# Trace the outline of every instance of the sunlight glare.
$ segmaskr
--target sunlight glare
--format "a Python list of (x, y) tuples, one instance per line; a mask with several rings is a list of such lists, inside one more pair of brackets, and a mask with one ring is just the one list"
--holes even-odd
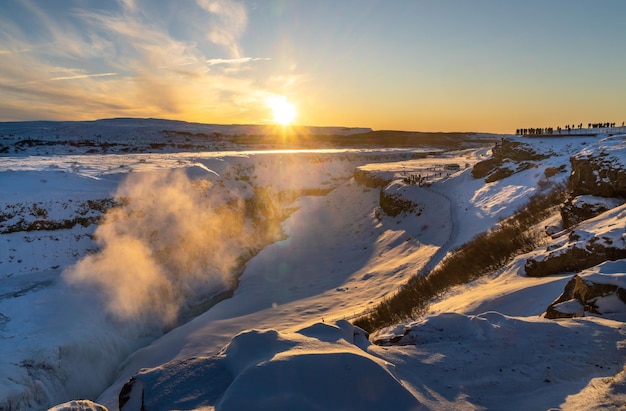
[(273, 112), (273, 118), (274, 122), (278, 123), (284, 126), (292, 123), (296, 117), (296, 113), (295, 106), (291, 103), (283, 96), (279, 96), (268, 99), (268, 105)]

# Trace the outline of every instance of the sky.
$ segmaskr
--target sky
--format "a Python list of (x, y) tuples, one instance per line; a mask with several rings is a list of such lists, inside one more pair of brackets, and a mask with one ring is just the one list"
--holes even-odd
[(148, 117), (223, 124), (268, 124), (275, 121), (272, 102), (287, 101), (295, 108), (294, 124), (314, 126), (343, 126), (416, 131), (473, 131), (512, 133), (519, 127), (553, 127), (584, 123), (626, 121), (626, 57), (625, 0), (533, 0), (522, 1), (469, 0), (259, 0), (251, 1), (217, 0), (2, 0), (0, 4), (0, 121), (47, 120), (87, 120), (116, 117)]

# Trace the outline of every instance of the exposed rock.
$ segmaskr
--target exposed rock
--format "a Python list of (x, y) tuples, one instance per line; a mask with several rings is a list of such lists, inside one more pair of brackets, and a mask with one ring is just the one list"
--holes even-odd
[(574, 195), (581, 195), (585, 194), (603, 197), (619, 197), (626, 198), (626, 165), (623, 161), (626, 157), (626, 143), (623, 136), (617, 136), (604, 139), (575, 155), (570, 158), (572, 173), (570, 177), (570, 189)]
[(626, 205), (621, 205), (605, 212), (595, 218), (585, 221), (569, 233), (556, 238), (546, 246), (546, 251), (527, 259), (524, 267), (527, 275), (533, 277), (541, 277), (555, 274), (580, 271), (606, 261), (614, 261), (619, 259), (626, 258), (626, 233), (624, 227), (626, 223)]
[(583, 247), (579, 247), (577, 243), (565, 248), (559, 248), (550, 253), (542, 259), (538, 259), (528, 258), (525, 264), (525, 271), (528, 276), (533, 277), (543, 277), (556, 274), (571, 272), (576, 272), (587, 268), (592, 267), (605, 261), (614, 261), (622, 258), (626, 258), (626, 250), (622, 248), (608, 247), (601, 243), (599, 237), (595, 237)]
[(556, 167), (547, 167), (544, 171), (544, 175), (546, 178), (550, 178), (559, 173), (566, 172), (567, 168), (568, 167), (564, 164), (560, 165), (562, 166)]
[(475, 178), (482, 178), (487, 176), (496, 170), (504, 162), (500, 159), (494, 158), (490, 158), (479, 162), (474, 165), (472, 169), (472, 176)]
[[(78, 225), (85, 227), (97, 223), (103, 214), (109, 209), (121, 205), (120, 201), (110, 198), (103, 198), (72, 202), (58, 201), (5, 204), (3, 209), (0, 213), (0, 234), (8, 234), (17, 232), (48, 231), (70, 229)], [(60, 218), (61, 215), (65, 215), (67, 209), (74, 210), (74, 216), (70, 218)]]
[(550, 157), (554, 153), (543, 153), (537, 152), (535, 147), (523, 142), (509, 140), (503, 138), (500, 142), (496, 143), (492, 150), (492, 158), (476, 163), (471, 171), (474, 178), (485, 178), (485, 182), (490, 183), (507, 177), (514, 174), (538, 166), (534, 162)]
[(505, 166), (501, 166), (493, 170), (485, 179), (485, 183), (489, 183), (503, 179), (512, 175), (516, 172), (515, 170), (509, 167)]
[[(145, 383), (140, 379), (138, 379), (134, 376), (125, 383), (120, 392), (118, 398), (118, 406), (120, 411), (133, 410), (145, 410), (144, 397), (144, 393)], [(139, 371), (140, 374), (147, 369), (143, 369)]]
[(399, 182), (395, 182), (390, 184), (380, 191), (380, 195), (379, 204), (382, 210), (389, 216), (394, 217), (402, 213), (411, 213), (416, 212), (421, 215), (421, 210), (418, 204), (406, 198), (404, 190), (407, 186), (404, 184)]
[(557, 303), (552, 303), (547, 309), (545, 314), (545, 318), (552, 319), (564, 318), (583, 317), (585, 312), (584, 306), (581, 302), (576, 299), (572, 299), (563, 302)]
[(397, 332), (394, 334), (384, 334), (379, 337), (374, 339), (372, 343), (379, 346), (407, 345), (415, 345), (415, 338), (411, 335), (416, 332), (411, 328), (405, 328), (401, 332)]
[(590, 312), (596, 314), (604, 314), (599, 303), (599, 299), (615, 296), (624, 304), (624, 309), (626, 309), (626, 289), (617, 284), (612, 284), (599, 279), (603, 277), (611, 278), (611, 276), (605, 276), (597, 275), (575, 275), (566, 285), (564, 291), (559, 298), (549, 305), (544, 316), (549, 319), (578, 317), (584, 315), (584, 311)]
[(378, 173), (369, 172), (358, 167), (354, 171), (354, 177), (356, 182), (361, 185), (372, 188), (383, 187), (390, 183), (393, 178), (385, 179)]
[(586, 195), (570, 198), (565, 202), (563, 204), (560, 211), (563, 223), (563, 228), (571, 227), (581, 222), (595, 217), (608, 210), (616, 207), (624, 203), (624, 199), (614, 198), (606, 198)]
[(545, 233), (549, 236), (553, 237), (554, 238), (560, 234), (563, 230), (563, 226), (562, 224), (558, 224), (556, 225), (551, 225), (545, 226)]
[(492, 150), (492, 157), (500, 159), (507, 159), (507, 158), (516, 162), (529, 161), (538, 161), (549, 157), (553, 155), (553, 153), (543, 153), (537, 152), (536, 147), (524, 142), (515, 141), (503, 138), (501, 141), (496, 144)]

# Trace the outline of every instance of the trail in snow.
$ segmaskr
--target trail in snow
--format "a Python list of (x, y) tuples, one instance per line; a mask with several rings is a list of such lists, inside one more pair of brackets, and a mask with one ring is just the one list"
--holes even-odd
[(450, 250), (451, 246), (458, 236), (458, 226), (456, 214), (456, 203), (446, 194), (438, 190), (432, 188), (432, 187), (423, 187), (421, 188), (438, 195), (447, 200), (449, 207), (449, 212), (450, 230), (448, 238), (445, 243), (441, 245), (437, 251), (420, 271), (419, 275), (427, 275), (440, 263)]

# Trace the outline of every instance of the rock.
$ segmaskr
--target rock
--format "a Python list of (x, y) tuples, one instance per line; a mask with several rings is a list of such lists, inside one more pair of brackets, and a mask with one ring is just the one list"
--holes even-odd
[(499, 159), (509, 159), (516, 162), (529, 161), (538, 161), (549, 157), (553, 155), (553, 153), (543, 153), (537, 152), (536, 147), (526, 143), (503, 138), (501, 141), (496, 144), (492, 150), (492, 157)]
[(524, 268), (527, 275), (531, 277), (543, 277), (551, 275), (572, 272), (576, 272), (587, 268), (592, 267), (605, 261), (614, 261), (622, 258), (626, 258), (626, 250), (622, 248), (608, 247), (601, 243), (592, 240), (598, 240), (598, 237), (594, 237), (591, 241), (587, 242), (585, 247), (579, 247), (576, 243), (566, 248), (557, 248), (542, 259), (535, 259), (531, 258), (527, 259)]
[(485, 178), (485, 182), (489, 183), (506, 178), (513, 174), (538, 166), (532, 161), (539, 161), (555, 154), (553, 153), (543, 153), (537, 152), (535, 148), (529, 144), (523, 142), (515, 141), (503, 138), (500, 142), (496, 143), (492, 150), (492, 158), (476, 163), (472, 169), (472, 176), (475, 178)]
[(490, 158), (479, 162), (474, 165), (472, 169), (472, 176), (475, 178), (481, 178), (486, 177), (495, 171), (498, 167), (502, 165), (503, 161), (500, 159), (494, 158)]
[(354, 177), (356, 182), (361, 185), (372, 188), (383, 187), (390, 183), (392, 180), (392, 178), (388, 179), (383, 178), (381, 175), (373, 172), (370, 172), (361, 168), (357, 167), (354, 171)]
[(559, 235), (563, 230), (563, 226), (562, 224), (559, 224), (555, 225), (549, 225), (545, 226), (545, 233), (549, 236), (554, 237)]
[(527, 275), (533, 277), (539, 277), (570, 272), (575, 273), (606, 261), (615, 261), (626, 257), (626, 234), (624, 230), (626, 223), (626, 204), (611, 209), (594, 218), (585, 221), (569, 232), (569, 235), (565, 234), (556, 237), (546, 245), (545, 251), (537, 252), (533, 257), (527, 258), (524, 269)]
[(512, 175), (516, 172), (515, 170), (505, 165), (499, 167), (494, 170), (485, 178), (485, 183), (489, 183), (503, 179)]
[(591, 195), (603, 197), (615, 197), (626, 198), (626, 166), (624, 162), (626, 158), (626, 142), (623, 135), (604, 139), (571, 157), (572, 173), (570, 177), (570, 189), (574, 195)]
[(621, 278), (608, 275), (590, 274), (592, 275), (575, 275), (566, 285), (564, 291), (559, 298), (549, 305), (544, 316), (549, 319), (578, 317), (584, 315), (584, 311), (590, 312), (596, 314), (604, 314), (607, 310), (602, 307), (601, 300), (611, 297), (615, 297), (623, 303), (623, 311), (626, 311), (626, 289), (617, 280)]
[(581, 302), (575, 299), (571, 299), (560, 303), (554, 303), (549, 306), (546, 311), (545, 318), (552, 319), (564, 318), (583, 317), (584, 315), (584, 307)]
[(563, 223), (563, 228), (571, 227), (581, 222), (597, 216), (606, 211), (616, 207), (624, 203), (624, 199), (618, 198), (606, 198), (587, 195), (571, 197), (562, 204), (560, 212)]
[(411, 213), (416, 212), (420, 215), (421, 211), (418, 204), (406, 198), (404, 191), (408, 186), (402, 183), (396, 182), (390, 184), (380, 191), (379, 204), (382, 210), (389, 216), (394, 217), (402, 213)]

